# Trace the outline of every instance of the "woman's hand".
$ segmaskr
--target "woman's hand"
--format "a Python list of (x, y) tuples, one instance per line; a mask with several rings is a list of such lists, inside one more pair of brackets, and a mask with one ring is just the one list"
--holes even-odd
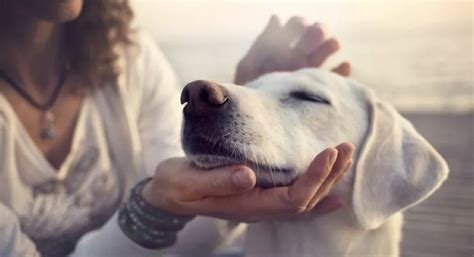
[[(235, 83), (241, 85), (255, 79), (264, 74), (276, 71), (291, 71), (306, 67), (319, 67), (323, 64), (325, 60), (339, 49), (339, 44), (337, 40), (333, 38), (328, 38), (320, 24), (307, 25), (301, 17), (292, 17), (283, 27), (276, 15), (272, 16), (264, 31), (258, 36), (248, 52), (238, 64), (235, 79)], [(343, 62), (331, 70), (343, 76), (349, 76), (351, 71), (351, 67), (349, 63)]]
[(163, 162), (158, 166), (155, 176), (144, 188), (142, 193), (145, 200), (156, 207), (180, 215), (202, 215), (233, 220), (251, 222), (274, 218), (287, 217), (302, 213), (307, 213), (311, 211), (326, 212), (339, 208), (342, 204), (341, 199), (337, 198), (324, 199), (338, 180), (351, 165), (354, 148), (351, 144), (344, 143), (334, 148), (329, 148), (320, 153), (312, 162), (307, 172), (299, 177), (289, 186), (266, 189), (255, 187), (256, 179), (254, 172), (247, 167), (239, 166), (220, 168), (205, 171), (196, 169), (187, 158), (174, 158)]

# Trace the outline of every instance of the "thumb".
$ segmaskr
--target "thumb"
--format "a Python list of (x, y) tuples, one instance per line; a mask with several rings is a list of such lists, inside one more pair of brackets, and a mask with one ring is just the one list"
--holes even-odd
[(254, 187), (256, 183), (256, 177), (254, 172), (246, 166), (232, 166), (230, 167), (223, 167), (210, 170), (196, 170), (200, 175), (195, 177), (193, 184), (194, 192), (195, 194), (203, 197), (216, 196), (222, 196), (231, 195), (244, 192)]

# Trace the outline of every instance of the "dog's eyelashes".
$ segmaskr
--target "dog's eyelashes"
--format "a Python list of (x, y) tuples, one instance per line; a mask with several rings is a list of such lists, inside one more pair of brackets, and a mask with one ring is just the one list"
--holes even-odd
[(308, 101), (330, 105), (331, 103), (328, 99), (312, 93), (304, 91), (294, 91), (290, 93), (290, 97), (294, 98), (299, 100)]

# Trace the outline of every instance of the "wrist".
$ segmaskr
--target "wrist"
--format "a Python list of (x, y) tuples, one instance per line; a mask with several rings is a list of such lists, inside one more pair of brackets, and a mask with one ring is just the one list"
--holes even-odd
[(154, 192), (153, 183), (153, 179), (149, 179), (148, 181), (144, 183), (143, 187), (140, 193), (142, 198), (151, 205), (157, 208), (162, 208), (164, 204), (155, 196), (158, 195)]
[(186, 216), (191, 217), (192, 215), (186, 214), (179, 210), (179, 206), (178, 202), (175, 197), (171, 197), (167, 196), (167, 192), (163, 192), (164, 190), (159, 191), (160, 186), (155, 183), (153, 179), (148, 179), (148, 181), (144, 183), (140, 192), (137, 192), (144, 201), (152, 208), (156, 208), (172, 214), (177, 216), (181, 216), (185, 217)]
[(119, 226), (127, 237), (143, 247), (150, 249), (158, 249), (170, 246), (176, 241), (177, 233), (183, 228), (185, 224), (194, 217), (176, 215), (154, 206), (147, 202), (147, 200), (142, 197), (145, 184), (148, 185), (151, 179), (146, 179), (137, 184), (131, 191), (129, 199), (121, 208), (119, 212)]

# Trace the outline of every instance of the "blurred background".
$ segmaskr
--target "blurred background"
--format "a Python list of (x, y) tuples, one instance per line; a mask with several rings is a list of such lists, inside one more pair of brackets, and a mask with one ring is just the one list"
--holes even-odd
[(330, 33), (340, 41), (343, 49), (326, 64), (330, 67), (342, 60), (349, 60), (353, 65), (354, 72), (352, 77), (369, 85), (383, 98), (395, 105), (442, 154), (448, 161), (451, 171), (448, 181), (431, 198), (407, 212), (402, 247), (402, 257), (441, 257), (474, 256), (474, 63), (473, 42), (474, 36), (473, 19), (474, 1), (438, 0), (374, 0), (370, 1), (346, 0), (329, 1), (311, 0), (235, 0), (231, 1), (189, 0), (132, 0), (136, 16), (137, 26), (149, 32), (167, 55), (183, 84), (196, 79), (207, 79), (225, 82), (232, 81), (236, 64), (265, 25), (272, 14), (277, 14), (284, 23), (289, 17), (296, 15), (306, 18), (308, 22), (322, 22)]

